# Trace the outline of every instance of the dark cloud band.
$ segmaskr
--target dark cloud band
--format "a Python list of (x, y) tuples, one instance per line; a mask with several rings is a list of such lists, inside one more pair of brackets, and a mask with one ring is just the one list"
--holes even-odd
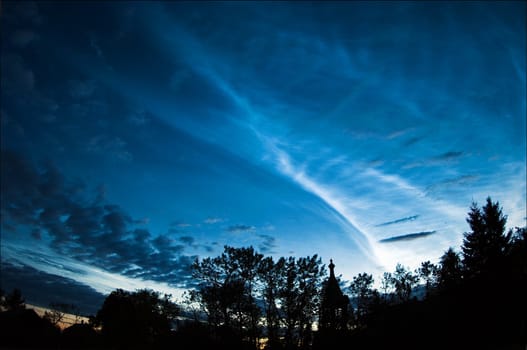
[(420, 215), (413, 215), (415, 216), (411, 216), (399, 219), (392, 221), (386, 222), (376, 225), (376, 227), (388, 226), (389, 225), (401, 223), (405, 222), (412, 221), (416, 220), (419, 216)]
[(195, 257), (183, 255), (184, 248), (194, 244), (194, 237), (182, 236), (179, 241), (185, 244), (176, 244), (176, 241), (165, 235), (153, 237), (147, 229), (136, 227), (136, 221), (125, 210), (118, 205), (107, 203), (95, 189), (92, 193), (84, 184), (70, 180), (51, 164), (46, 164), (40, 169), (18, 153), (1, 151), (1, 164), (3, 178), (1, 190), (1, 210), (3, 227), (34, 227), (30, 235), (35, 239), (49, 241), (52, 248), (58, 253), (101, 268), (113, 273), (123, 274), (130, 277), (163, 282), (180, 287), (187, 287), (192, 284), (190, 266)]
[(436, 233), (435, 229), (434, 231), (425, 231), (416, 233), (412, 233), (398, 236), (395, 236), (379, 240), (379, 243), (390, 243), (402, 241), (407, 241), (426, 237)]
[(95, 314), (104, 300), (105, 296), (92, 288), (71, 279), (37, 270), (29, 266), (2, 261), (1, 264), (1, 284), (4, 291), (8, 292), (14, 288), (19, 288), (22, 292), (28, 303), (34, 304), (39, 306), (48, 307), (50, 302), (58, 302), (76, 305), (82, 314), (86, 315)]

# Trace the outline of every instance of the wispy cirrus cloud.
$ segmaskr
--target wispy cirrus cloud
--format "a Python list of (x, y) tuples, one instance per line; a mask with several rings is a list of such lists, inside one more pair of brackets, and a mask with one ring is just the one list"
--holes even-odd
[(445, 162), (452, 161), (458, 159), (464, 155), (464, 152), (460, 151), (449, 151), (442, 154), (435, 156), (431, 158), (431, 161), (436, 162)]
[(405, 222), (412, 221), (416, 220), (419, 216), (420, 215), (414, 215), (412, 216), (406, 217), (399, 219), (382, 223), (374, 226), (378, 227), (386, 226), (390, 225), (397, 224)]
[(414, 233), (404, 234), (405, 235), (394, 236), (379, 240), (379, 243), (390, 243), (402, 241), (408, 241), (426, 237), (436, 233), (435, 229), (434, 231), (426, 231)]
[[(368, 81), (353, 93), (332, 98), (328, 124), (341, 122), (346, 118), (347, 126), (338, 125), (337, 129), (349, 131), (345, 135), (349, 139), (337, 146), (341, 140), (331, 140), (312, 131), (321, 127), (320, 123), (312, 123), (313, 130), (294, 123), (295, 115), (303, 116), (310, 114), (298, 106), (309, 106), (313, 96), (302, 94), (294, 97), (298, 103), (287, 103), (280, 89), (267, 89), (265, 85), (268, 81), (264, 79), (253, 85), (245, 78), (255, 76), (256, 69), (251, 60), (238, 70), (233, 69), (228, 55), (222, 55), (206, 36), (201, 38), (192, 28), (177, 27), (172, 30), (178, 33), (176, 41), (189, 49), (187, 64), (194, 73), (227, 98), (233, 108), (227, 123), (245, 135), (256, 135), (263, 148), (263, 152), (246, 153), (238, 151), (237, 143), (219, 133), (214, 135), (214, 140), (223, 140), (220, 145), (249, 161), (264, 167), (270, 164), (279, 173), (332, 208), (346, 224), (352, 238), (362, 251), (374, 260), (381, 258), (390, 264), (397, 259), (401, 259), (402, 251), (391, 253), (377, 243), (384, 227), (370, 224), (381, 222), (387, 223), (384, 216), (392, 212), (391, 217), (403, 217), (408, 211), (423, 210), (420, 220), (407, 220), (399, 222), (403, 228), (423, 232), (430, 227), (444, 227), (446, 222), (454, 222), (449, 229), (464, 223), (463, 216), (467, 209), (457, 201), (431, 198), (427, 187), (436, 179), (443, 176), (434, 170), (430, 177), (415, 175), (421, 167), (441, 166), (447, 164), (457, 165), (469, 154), (455, 149), (434, 155), (427, 146), (439, 140), (435, 137), (421, 136), (431, 128), (420, 128), (417, 136), (415, 122), (427, 123), (426, 105), (418, 99), (403, 99), (397, 92), (401, 87), (395, 83), (389, 86), (375, 74), (363, 76)], [(372, 107), (361, 110), (361, 99), (371, 98), (367, 91), (373, 87), (381, 85), (384, 99), (375, 105), (373, 116), (384, 121), (374, 128), (361, 114), (368, 116)], [(338, 48), (342, 58), (347, 55), (349, 59), (340, 59), (335, 62), (340, 69), (350, 72), (354, 65), (360, 63), (360, 59), (351, 56), (347, 48), (328, 44), (322, 37), (310, 43), (320, 42), (325, 51)], [(267, 117), (274, 111), (261, 104), (261, 100), (268, 101), (267, 105), (279, 105), (294, 116), (285, 121)], [(389, 118), (384, 118), (391, 110), (382, 106), (388, 103), (399, 113), (410, 114), (403, 118), (404, 126), (392, 127)], [(407, 148), (409, 155), (402, 154), (400, 160), (394, 157), (394, 142), (389, 140), (397, 140), (398, 145)], [(299, 74), (297, 83), (308, 80), (325, 69), (323, 64), (320, 71)], [(376, 168), (363, 166), (366, 154), (371, 159), (381, 159)], [(330, 160), (321, 156), (315, 151), (326, 146), (330, 149)], [(310, 47), (309, 40), (295, 39), (298, 44), (307, 51)], [(451, 236), (438, 238), (444, 246)], [(325, 132), (332, 135), (332, 128), (324, 125)], [(447, 95), (441, 103), (447, 105), (451, 99)], [(364, 63), (364, 70), (376, 71)], [(390, 128), (382, 128), (383, 123), (390, 124)], [(310, 142), (320, 147), (310, 146)], [(343, 178), (351, 179), (347, 183)], [(174, 52), (176, 58), (180, 53)]]
[(478, 175), (462, 175), (460, 176), (446, 179), (430, 185), (426, 187), (427, 193), (433, 193), (450, 188), (454, 187), (463, 186), (474, 183), (476, 181), (481, 177)]
[[(243, 93), (222, 76), (221, 64), (225, 59), (219, 56), (217, 60), (210, 60), (216, 55), (207, 53), (207, 48), (196, 39), (188, 35), (178, 39), (192, 44), (194, 60), (191, 64), (199, 74), (231, 100), (232, 104), (236, 107), (240, 118), (236, 121), (236, 125), (257, 136), (266, 151), (263, 156), (274, 161), (275, 169), (298, 185), (324, 202), (344, 219), (351, 230), (350, 236), (366, 255), (373, 260), (377, 260), (379, 246), (375, 235), (371, 234), (366, 220), (361, 220), (349, 204), (353, 202), (359, 206), (374, 206), (375, 202), (370, 199), (366, 201), (352, 200), (352, 193), (346, 193), (342, 188), (322, 179), (323, 176), (314, 177), (302, 166), (308, 162), (301, 158), (305, 153), (290, 149), (289, 145), (294, 144), (294, 140), (282, 143), (280, 137), (269, 131), (266, 126), (265, 110), (260, 106), (254, 103), (250, 93), (252, 86), (247, 86)], [(424, 191), (410, 184), (400, 177), (381, 172), (371, 172), (372, 168), (361, 171), (365, 178), (375, 175), (372, 186), (376, 183), (396, 185), (395, 190), (401, 191), (407, 198), (416, 195), (420, 198), (426, 195)], [(350, 163), (342, 156), (333, 157), (334, 163), (327, 162), (317, 168), (322, 176), (326, 170), (338, 169)], [(401, 130), (399, 134), (390, 135), (394, 138), (401, 137), (410, 132), (412, 128)], [(379, 140), (383, 139), (380, 132), (367, 130), (363, 132), (377, 135)], [(230, 231), (242, 231), (233, 225)], [(281, 129), (274, 123), (274, 130)], [(367, 141), (372, 137), (368, 137), (359, 140)], [(267, 96), (268, 100), (273, 100), (274, 96)], [(450, 157), (456, 156), (451, 153)]]
[(202, 221), (206, 224), (215, 224), (224, 222), (225, 220), (224, 218), (216, 217), (209, 217)]
[[(437, 224), (454, 219), (458, 221), (466, 209), (457, 202), (429, 198), (429, 185), (444, 175), (433, 173), (417, 177), (412, 169), (432, 165), (458, 164), (461, 159), (468, 158), (466, 151), (452, 150), (430, 156), (430, 138), (414, 136), (415, 122), (430, 124), (435, 119), (433, 110), (426, 114), (427, 100), (422, 96), (434, 91), (441, 97), (439, 110), (454, 100), (450, 95), (445, 95), (442, 90), (431, 90), (400, 79), (398, 70), (392, 67), (385, 72), (395, 77), (389, 85), (372, 67), (372, 62), (382, 63), (385, 56), (365, 47), (356, 55), (354, 48), (342, 43), (334, 44), (313, 33), (304, 34), (289, 30), (262, 38), (255, 38), (255, 42), (280, 44), (275, 52), (290, 52), (291, 42), (295, 49), (293, 56), (307, 53), (312, 64), (295, 71), (295, 79), (286, 85), (293, 91), (295, 86), (304, 86), (303, 94), (295, 94), (295, 104), (288, 99), (287, 89), (282, 90), (269, 76), (257, 79), (260, 66), (257, 59), (261, 44), (241, 49), (247, 59), (246, 63), (234, 69), (231, 55), (222, 51), (218, 43), (230, 33), (221, 30), (213, 37), (203, 33), (187, 22), (176, 24), (165, 13), (155, 22), (154, 29), (159, 30), (161, 46), (170, 47), (171, 55), (184, 61), (185, 69), (178, 67), (176, 71), (191, 71), (178, 77), (178, 87), (194, 76), (209, 89), (217, 92), (228, 101), (229, 117), (224, 120), (230, 129), (245, 135), (256, 135), (263, 146), (264, 153), (239, 151), (242, 141), (220, 131), (214, 133), (213, 138), (220, 146), (242, 157), (246, 161), (261, 164), (260, 159), (266, 157), (274, 162), (275, 169), (298, 186), (320, 199), (359, 229), (364, 251), (370, 252), (378, 240), (380, 226), (372, 226), (372, 222), (383, 222), (383, 217), (392, 211), (391, 217), (400, 217), (414, 208), (426, 208), (419, 221), (409, 220), (403, 223), (415, 225), (415, 230), (426, 229), (418, 225)], [(302, 128), (293, 129), (295, 115), (304, 116), (315, 100), (307, 91), (320, 92), (322, 86), (301, 85), (325, 73), (331, 73), (336, 66), (339, 71), (345, 71), (346, 79), (338, 81), (349, 83), (358, 73), (365, 82), (351, 94), (339, 95), (338, 90), (331, 90), (332, 98), (326, 107), (332, 111), (327, 125), (314, 121), (311, 126), (330, 135), (332, 130), (328, 125), (345, 121), (348, 125), (336, 127), (352, 132), (352, 142), (338, 145), (336, 141)], [(394, 109), (404, 122), (396, 127), (372, 127), (369, 113), (373, 109), (372, 116), (389, 124), (389, 120), (383, 116)], [(401, 160), (391, 158), (395, 150), (382, 143), (387, 140), (397, 139), (404, 146), (413, 146), (408, 157)], [(336, 149), (331, 159), (318, 161), (318, 155), (305, 145), (310, 142)], [(287, 120), (268, 118), (272, 113), (261, 103), (264, 99), (268, 105), (278, 105), (293, 116)], [(371, 98), (367, 91), (377, 88), (381, 90), (383, 99), (371, 107), (361, 110), (361, 100)], [(383, 160), (376, 169), (364, 168), (360, 158), (366, 154), (371, 158)], [(273, 67), (288, 69), (287, 59), (281, 60), (279, 54), (266, 61), (271, 62)], [(202, 138), (200, 129), (178, 120), (174, 122)], [(402, 86), (415, 91), (411, 98), (403, 98), (398, 92)], [(356, 186), (350, 186), (339, 178), (330, 176), (334, 173), (354, 179)], [(322, 62), (326, 52), (334, 52), (336, 58), (330, 65)], [(367, 39), (375, 42), (384, 36), (374, 33)], [(185, 47), (187, 51), (182, 59), (180, 47)], [(392, 108), (383, 107), (391, 100)], [(445, 125), (453, 125), (454, 121), (447, 120)], [(398, 169), (389, 163), (402, 164)], [(210, 225), (216, 220), (205, 220)], [(398, 59), (406, 60), (403, 53)], [(434, 135), (433, 142), (440, 142)], [(260, 24), (255, 20), (255, 29)]]
[(276, 158), (277, 166), (280, 171), (302, 187), (315, 195), (328, 205), (340, 215), (355, 232), (351, 233), (352, 238), (369, 258), (375, 261), (378, 261), (375, 251), (375, 244), (373, 238), (364, 229), (360, 229), (357, 224), (359, 221), (355, 219), (353, 215), (339, 197), (335, 195), (332, 191), (323, 185), (318, 183), (307, 175), (301, 170), (296, 169), (292, 163), (288, 154), (279, 148), (273, 140), (268, 140), (268, 146), (270, 150)]
[(170, 223), (170, 227), (185, 228), (192, 227), (192, 224), (182, 221), (174, 221)]
[(412, 137), (406, 140), (402, 143), (403, 146), (408, 147), (413, 145), (420, 141), (423, 138), (421, 137)]
[(462, 158), (466, 156), (465, 152), (461, 151), (450, 151), (434, 156), (430, 157), (426, 159), (409, 163), (404, 165), (404, 169), (409, 169), (418, 167), (437, 166), (448, 164), (451, 164), (457, 162)]
[(391, 139), (393, 139), (401, 137), (413, 131), (415, 128), (411, 127), (413, 128), (409, 128), (398, 130), (389, 134), (386, 138), (390, 140)]
[(238, 225), (233, 225), (226, 228), (227, 231), (231, 233), (235, 233), (250, 232), (255, 231), (256, 227), (254, 226), (247, 225), (243, 224), (236, 224)]

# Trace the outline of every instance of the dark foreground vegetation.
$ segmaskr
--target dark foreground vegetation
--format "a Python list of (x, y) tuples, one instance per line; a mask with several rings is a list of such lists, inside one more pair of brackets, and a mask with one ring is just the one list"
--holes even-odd
[(438, 264), (423, 262), (418, 270), (411, 271), (399, 264), (393, 272), (384, 274), (379, 289), (374, 288), (374, 276), (363, 273), (356, 276), (347, 284), (338, 281), (333, 272), (334, 264), (329, 264), (330, 276), (326, 279), (326, 268), (317, 256), (298, 258), (289, 257), (276, 260), (258, 253), (252, 248), (226, 247), (220, 256), (194, 262), (193, 269), (197, 288), (190, 291), (184, 304), (177, 305), (167, 296), (151, 290), (126, 291), (117, 289), (107, 297), (97, 314), (91, 317), (89, 323), (78, 323), (61, 331), (57, 326), (61, 315), (60, 307), (41, 318), (34, 311), (26, 309), (21, 292), (17, 290), (2, 296), (2, 311), (0, 315), (0, 348), (101, 349), (406, 349), (525, 349), (527, 342), (527, 231), (525, 227), (506, 230), (506, 218), (498, 204), (488, 198), (483, 208), (473, 204), (466, 218), (471, 230), (464, 235), (460, 253), (450, 248), (441, 257)]

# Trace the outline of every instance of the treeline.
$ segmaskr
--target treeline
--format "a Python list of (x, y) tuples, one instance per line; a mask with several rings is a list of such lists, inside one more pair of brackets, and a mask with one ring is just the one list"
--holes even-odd
[[(527, 261), (526, 228), (506, 229), (506, 218), (500, 206), (489, 197), (481, 208), (473, 202), (466, 219), (471, 231), (465, 233), (460, 253), (450, 248), (440, 257), (438, 265), (426, 260), (414, 272), (399, 264), (393, 272), (385, 272), (377, 289), (372, 275), (364, 273), (358, 274), (347, 284), (342, 285), (342, 291), (349, 296), (348, 308), (343, 311), (341, 301), (323, 299), (332, 297), (339, 300), (339, 293), (326, 292), (325, 267), (317, 256), (301, 258), (281, 258), (275, 261), (270, 257), (264, 257), (250, 248), (225, 247), (224, 253), (216, 258), (206, 258), (194, 264), (194, 277), (199, 284), (190, 297), (207, 317), (210, 335), (216, 339), (239, 339), (256, 349), (264, 339), (268, 349), (351, 348), (355, 349), (390, 348), (455, 348), (526, 349), (527, 320)], [(333, 305), (333, 320), (329, 325), (319, 323), (324, 317), (321, 305)]]
[[(355, 328), (344, 335), (345, 342), (353, 345), (353, 349), (384, 349), (390, 347), (412, 349), (526, 349), (527, 342), (527, 231), (525, 227), (506, 230), (506, 218), (498, 203), (487, 198), (486, 204), (480, 208), (474, 202), (466, 218), (471, 230), (465, 233), (460, 252), (450, 248), (441, 256), (437, 265), (425, 261), (414, 273), (398, 265), (394, 273), (384, 273), (381, 283), (382, 292), (372, 288), (373, 280), (372, 275), (360, 274), (352, 279), (350, 291), (356, 301)], [(419, 301), (412, 293), (419, 290), (423, 293)]]
[[(176, 305), (169, 296), (149, 290), (128, 291), (116, 290), (107, 297), (98, 313), (87, 324), (77, 325), (74, 331), (66, 329), (55, 337), (48, 336), (48, 343), (40, 342), (54, 348), (163, 349), (167, 348), (236, 349), (375, 349), (397, 348), (418, 349), (525, 349), (527, 342), (527, 228), (506, 229), (506, 217), (498, 203), (489, 198), (481, 208), (473, 203), (466, 218), (471, 231), (465, 233), (460, 252), (450, 248), (440, 257), (438, 264), (427, 261), (414, 271), (398, 264), (393, 272), (384, 273), (377, 289), (372, 274), (360, 273), (349, 282), (336, 281), (334, 276), (326, 277), (326, 267), (317, 255), (298, 258), (292, 257), (275, 259), (263, 256), (252, 248), (225, 247), (221, 255), (194, 261), (193, 274), (197, 287), (189, 292), (184, 304)], [(0, 328), (7, 337), (1, 336), (0, 346), (18, 347), (22, 339), (7, 316), (22, 312), (23, 301), (21, 294), (2, 297), (5, 312), (0, 313)], [(52, 323), (48, 314), (47, 322)]]

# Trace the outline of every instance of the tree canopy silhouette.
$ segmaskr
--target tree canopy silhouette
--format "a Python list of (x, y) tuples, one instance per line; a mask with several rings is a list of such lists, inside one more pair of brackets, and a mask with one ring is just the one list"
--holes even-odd
[(170, 300), (170, 295), (165, 295), (161, 296), (159, 292), (143, 289), (131, 292), (119, 289), (112, 292), (105, 300), (101, 308), (97, 314), (97, 321), (102, 325), (102, 334), (111, 345), (123, 348), (139, 348), (152, 347), (156, 340), (168, 335), (171, 329), (171, 323), (179, 312), (179, 307)]
[(461, 282), (462, 274), (462, 265), (461, 260), (458, 253), (454, 251), (451, 246), (440, 258), (440, 265), (438, 271), (438, 284), (440, 288), (447, 289), (451, 288), (457, 285)]
[(278, 346), (280, 337), (285, 340), (286, 346), (293, 347), (310, 344), (312, 339), (312, 326), (316, 318), (320, 301), (319, 289), (324, 273), (321, 260), (317, 255), (298, 258), (281, 258), (275, 263), (272, 258), (264, 258), (252, 248), (236, 248), (225, 246), (224, 251), (219, 257), (196, 260), (193, 266), (194, 276), (198, 282), (198, 288), (190, 293), (190, 300), (198, 303), (206, 314), (216, 336), (225, 340), (225, 334), (233, 334), (243, 340), (250, 342), (255, 348), (258, 344), (258, 339), (263, 335), (261, 321), (267, 326), (267, 337), (271, 339), (269, 343)]
[(356, 307), (356, 311), (355, 315), (359, 326), (364, 324), (366, 316), (369, 314), (371, 305), (378, 296), (378, 292), (373, 288), (374, 280), (372, 274), (360, 273), (352, 279), (349, 289), (352, 297), (355, 301)]
[(256, 277), (258, 273), (258, 267), (263, 255), (256, 252), (252, 247), (246, 248), (236, 248), (225, 246), (224, 251), (220, 256), (213, 258), (205, 258), (200, 263), (197, 259), (193, 266), (193, 274), (199, 284), (198, 289), (191, 292), (191, 300), (199, 303), (208, 316), (208, 320), (214, 327), (216, 332), (220, 332), (220, 326), (223, 330), (234, 331), (239, 337), (248, 339), (255, 344), (258, 334), (258, 322), (260, 315), (260, 310), (256, 304), (255, 291)]
[(2, 306), (8, 310), (15, 310), (24, 309), (25, 307), (25, 299), (23, 298), (21, 290), (17, 288), (14, 288), (11, 293), (6, 294), (3, 298), (2, 302)]
[(505, 234), (507, 217), (503, 214), (498, 202), (493, 203), (490, 197), (488, 197), (485, 205), (480, 209), (474, 201), (469, 211), (467, 221), (470, 225), (471, 231), (464, 234), (464, 238), (462, 247), (463, 257), (463, 262), (467, 275), (472, 276), (488, 270), (497, 263), (500, 258), (503, 257), (510, 241), (511, 233)]

